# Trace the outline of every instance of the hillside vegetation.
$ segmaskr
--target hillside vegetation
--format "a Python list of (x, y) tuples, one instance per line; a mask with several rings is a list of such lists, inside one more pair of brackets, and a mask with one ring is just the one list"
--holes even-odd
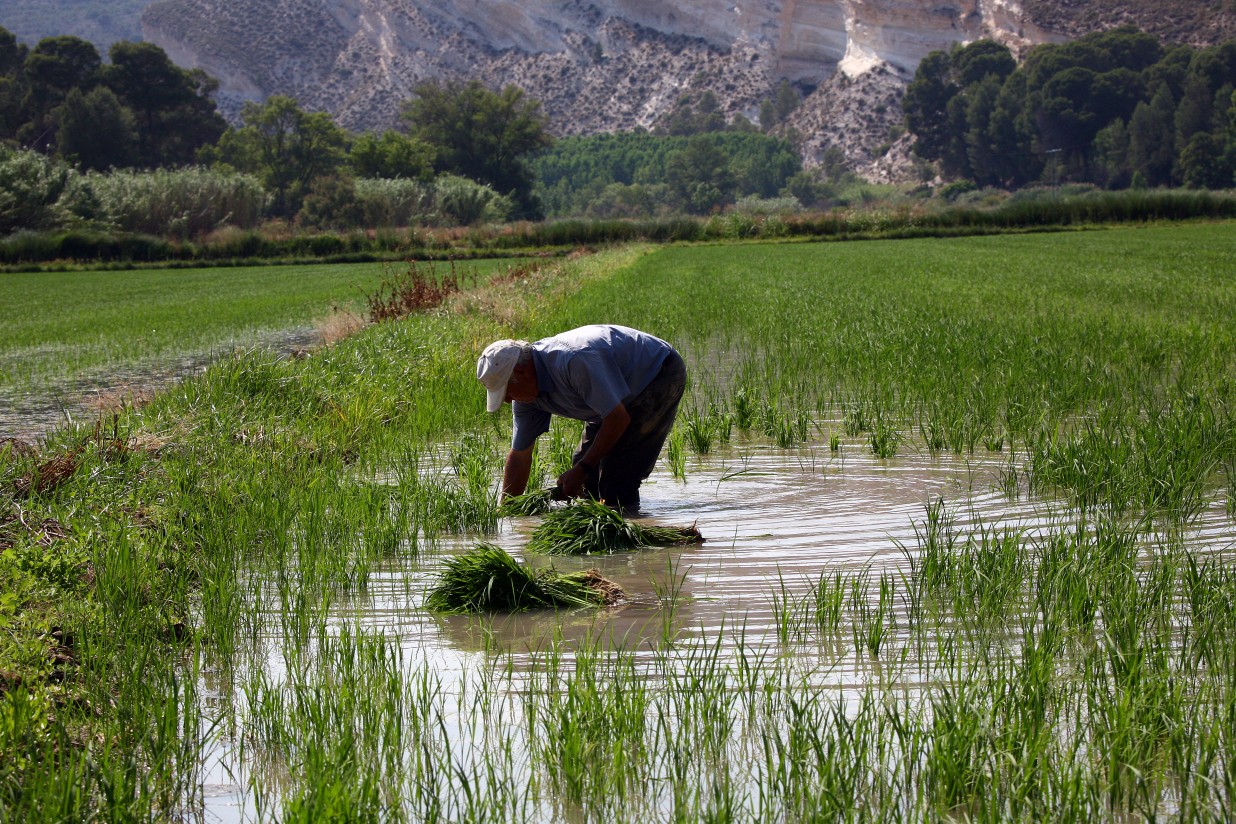
[(113, 43), (122, 40), (139, 40), (141, 36), (140, 15), (150, 0), (6, 0), (0, 7), (0, 25), (15, 33), (22, 42), (33, 44), (45, 37), (69, 34), (88, 40), (104, 50)]

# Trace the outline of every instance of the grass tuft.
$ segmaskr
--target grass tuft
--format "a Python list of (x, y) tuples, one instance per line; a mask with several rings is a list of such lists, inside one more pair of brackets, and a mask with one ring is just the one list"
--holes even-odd
[(546, 554), (565, 555), (579, 555), (620, 551), (645, 547), (701, 543), (705, 540), (695, 527), (672, 527), (644, 526), (628, 520), (615, 510), (600, 502), (589, 500), (580, 500), (565, 508), (548, 513), (543, 521), (534, 531), (528, 544), (528, 550)]

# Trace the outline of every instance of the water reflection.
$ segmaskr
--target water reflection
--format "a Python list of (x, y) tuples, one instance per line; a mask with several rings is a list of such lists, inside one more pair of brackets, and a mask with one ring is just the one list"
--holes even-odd
[[(612, 609), (474, 616), (432, 616), (420, 608), (425, 591), (446, 558), (484, 540), (496, 543), (534, 566), (552, 561), (524, 552), (537, 518), (506, 518), (495, 535), (459, 535), (442, 538), (418, 557), (403, 557), (371, 575), (366, 588), (332, 604), (330, 623), (377, 633), (398, 644), (407, 672), (432, 672), (445, 696), (464, 694), (470, 679), (500, 657), (511, 686), (518, 691), (538, 669), (542, 651), (557, 643), (568, 651), (596, 642), (627, 649), (650, 678), (665, 677), (667, 641), (684, 651), (711, 649), (722, 659), (758, 650), (811, 689), (855, 693), (873, 684), (905, 694), (919, 690), (932, 671), (914, 658), (923, 652), (909, 647), (905, 600), (893, 599), (889, 647), (902, 649), (902, 659), (891, 665), (863, 652), (848, 630), (839, 637), (795, 637), (778, 620), (788, 601), (811, 591), (824, 570), (839, 570), (851, 577), (867, 571), (868, 598), (876, 604), (881, 573), (908, 573), (927, 506), (938, 498), (947, 501), (959, 535), (981, 527), (1017, 530), (1028, 538), (1073, 524), (1076, 514), (1060, 503), (1007, 495), (1003, 476), (1009, 457), (1000, 453), (937, 456), (906, 454), (885, 462), (856, 447), (833, 454), (826, 446), (786, 450), (750, 441), (689, 461), (685, 481), (659, 469), (643, 488), (644, 521), (676, 526), (695, 524), (708, 541), (701, 545), (636, 551), (588, 558), (553, 558), (552, 563), (564, 572), (594, 567), (626, 589), (628, 601)], [(244, 817), (245, 803), (231, 775), (243, 775), (243, 764), (226, 741), (212, 755), (207, 782), (216, 791), (205, 803), (215, 821)], [(1233, 548), (1232, 523), (1218, 502), (1177, 538), (1196, 549), (1221, 551)], [(455, 746), (472, 747), (465, 717), (450, 715)], [(271, 670), (279, 671), (278, 615), (271, 612)], [(1002, 645), (1019, 643), (1012, 630), (990, 641)]]

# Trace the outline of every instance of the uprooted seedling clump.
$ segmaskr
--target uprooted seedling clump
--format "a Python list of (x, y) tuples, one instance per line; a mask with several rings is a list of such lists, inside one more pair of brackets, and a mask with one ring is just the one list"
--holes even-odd
[(583, 499), (564, 508), (547, 513), (541, 524), (536, 527), (528, 544), (528, 550), (546, 554), (577, 555), (621, 551), (645, 547), (692, 544), (704, 542), (704, 538), (695, 527), (671, 527), (644, 525), (627, 520), (620, 512), (596, 500)]
[(541, 515), (550, 511), (555, 500), (562, 500), (552, 488), (530, 491), (518, 495), (508, 496), (504, 498), (500, 508), (500, 514), (504, 516), (522, 516)]
[(619, 602), (625, 594), (619, 585), (605, 578), (595, 569), (574, 573), (559, 573), (552, 568), (534, 570), (516, 560), (504, 550), (491, 544), (480, 543), (470, 551), (449, 559), (436, 584), (427, 595), (425, 607), (437, 613), (468, 613), (490, 611), (513, 611), (531, 609), (609, 606)]

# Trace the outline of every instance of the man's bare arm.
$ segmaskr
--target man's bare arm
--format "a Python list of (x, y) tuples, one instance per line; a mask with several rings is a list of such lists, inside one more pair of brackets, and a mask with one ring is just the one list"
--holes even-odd
[(525, 493), (530, 474), (534, 448), (530, 447), (525, 450), (511, 450), (508, 454), (504, 468), (502, 486), (503, 497), (511, 497)]
[(602, 419), (602, 423), (587, 452), (581, 458), (581, 462), (560, 476), (557, 480), (567, 497), (576, 497), (581, 494), (589, 472), (595, 470), (612, 449), (630, 424), (630, 416), (623, 404), (619, 403), (611, 413)]

